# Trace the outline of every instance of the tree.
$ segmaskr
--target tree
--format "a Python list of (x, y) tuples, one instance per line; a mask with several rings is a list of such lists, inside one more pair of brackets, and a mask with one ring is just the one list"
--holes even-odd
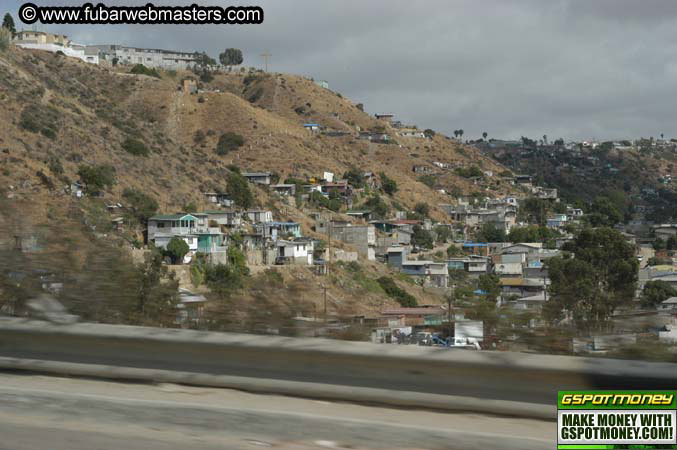
[(493, 274), (484, 274), (479, 276), (477, 287), (481, 290), (486, 292), (486, 298), (492, 301), (496, 301), (496, 299), (499, 295), (501, 291), (500, 279), (497, 275)]
[(233, 48), (229, 48), (219, 55), (219, 59), (222, 65), (229, 67), (229, 71), (232, 66), (236, 66), (242, 64), (243, 58), (242, 51), (238, 49)]
[(675, 235), (671, 235), (668, 239), (666, 243), (666, 248), (669, 250), (677, 250), (677, 234)]
[(387, 215), (389, 211), (389, 207), (379, 195), (372, 195), (364, 204), (364, 206), (371, 211), (372, 215), (377, 218), (383, 218)]
[(426, 230), (419, 225), (414, 225), (413, 229), (413, 233), (411, 239), (411, 244), (416, 247), (426, 249), (432, 249), (434, 240), (430, 232)]
[(462, 139), (463, 133), (464, 135), (464, 131), (463, 129), (459, 129), (458, 132), (461, 139)]
[(547, 214), (548, 205), (546, 200), (530, 197), (520, 203), (519, 210), (519, 215), (521, 220), (536, 224), (541, 226), (545, 226), (547, 218)]
[(394, 180), (390, 178), (382, 171), (379, 175), (381, 181), (381, 185), (384, 193), (391, 196), (398, 190), (397, 184)]
[(615, 309), (620, 305), (630, 302), (634, 298), (638, 275), (638, 264), (633, 246), (627, 243), (622, 234), (616, 230), (606, 227), (593, 229), (587, 228), (580, 231), (573, 241), (566, 243), (563, 248), (564, 255), (551, 258), (547, 264), (551, 284), (550, 288), (551, 300), (544, 305), (544, 317), (552, 323), (564, 318), (570, 318), (578, 330), (600, 329), (604, 328)]
[(236, 149), (242, 146), (245, 142), (244, 138), (240, 135), (236, 133), (232, 132), (226, 132), (221, 135), (218, 141), (216, 148), (216, 152), (218, 156), (223, 156)]
[(651, 307), (655, 307), (664, 301), (671, 297), (677, 296), (677, 289), (673, 288), (670, 283), (662, 280), (657, 280), (653, 281), (647, 281), (644, 287), (641, 298), (643, 306)]
[(12, 38), (11, 32), (5, 28), (1, 27), (0, 28), (0, 51), (5, 51), (9, 48), (11, 44)]
[(429, 206), (427, 203), (423, 202), (418, 202), (414, 207), (414, 212), (419, 216), (422, 218), (428, 217), (430, 210)]
[(195, 51), (194, 56), (194, 64), (191, 69), (194, 73), (198, 75), (203, 83), (208, 83), (213, 80), (213, 76), (211, 72), (212, 68), (216, 65), (216, 61), (212, 58), (208, 56), (205, 52), (200, 53)]
[(361, 170), (355, 167), (351, 167), (348, 171), (345, 172), (343, 178), (348, 181), (350, 185), (357, 189), (364, 187), (364, 179), (363, 174)]
[(208, 68), (212, 67), (216, 65), (216, 61), (212, 58), (207, 55), (206, 52), (194, 52), (194, 64), (199, 68)]
[(476, 240), (479, 242), (503, 242), (506, 240), (506, 236), (505, 231), (501, 228), (496, 227), (493, 223), (486, 223), (481, 226), (480, 230), (476, 234)]
[(417, 306), (417, 302), (415, 298), (410, 294), (398, 286), (396, 284), (393, 279), (385, 276), (380, 277), (376, 280), (387, 295), (397, 301), (401, 306), (406, 307), (413, 307)]
[(487, 132), (484, 132), (482, 133), (483, 139), (487, 140), (486, 139), (488, 135), (488, 134)]
[(13, 18), (10, 13), (6, 13), (3, 19), (2, 26), (2, 28), (4, 28), (8, 30), (12, 35), (13, 37), (16, 33), (16, 29), (15, 24)]
[(123, 197), (126, 202), (126, 206), (134, 219), (135, 219), (140, 223), (146, 223), (149, 218), (155, 214), (158, 208), (158, 204), (156, 200), (145, 193), (139, 190), (131, 188), (125, 188), (123, 192)]
[(618, 206), (607, 197), (597, 197), (593, 203), (592, 208), (592, 213), (587, 216), (590, 223), (593, 227), (602, 226), (613, 226), (619, 223), (623, 220), (623, 215)]
[(90, 194), (98, 193), (106, 188), (112, 187), (115, 183), (115, 168), (109, 165), (90, 166), (86, 166), (80, 166), (77, 173), (81, 180), (85, 185), (86, 192)]
[(241, 174), (234, 172), (229, 172), (227, 179), (227, 184), (226, 191), (229, 196), (235, 203), (239, 207), (246, 209), (252, 206), (254, 202), (253, 195), (249, 187), (248, 181)]
[(453, 244), (447, 248), (447, 256), (449, 257), (453, 257), (462, 255), (463, 253), (460, 247), (457, 246)]
[(452, 235), (451, 228), (445, 225), (437, 225), (434, 229), (436, 236), (436, 243), (440, 244), (448, 242)]
[(532, 225), (528, 226), (520, 227), (512, 227), (507, 237), (507, 242), (540, 242), (544, 243), (556, 237), (558, 233), (544, 226)]
[(172, 260), (174, 264), (180, 263), (184, 257), (190, 250), (188, 244), (182, 239), (177, 237), (173, 237), (167, 245), (166, 249), (166, 253)]
[(205, 280), (207, 285), (214, 294), (221, 298), (229, 298), (233, 291), (244, 287), (244, 278), (249, 274), (249, 270), (244, 263), (244, 255), (234, 246), (230, 246), (228, 252), (228, 265), (219, 264), (214, 266), (207, 266), (205, 272)]
[(425, 129), (424, 132), (424, 136), (427, 138), (432, 139), (435, 135), (436, 134), (434, 130), (430, 129)]

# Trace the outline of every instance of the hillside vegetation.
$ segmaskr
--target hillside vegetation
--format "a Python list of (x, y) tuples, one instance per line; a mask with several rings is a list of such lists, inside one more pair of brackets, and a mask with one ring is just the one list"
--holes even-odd
[[(261, 73), (219, 73), (196, 94), (183, 93), (182, 81), (194, 74), (159, 71), (159, 77), (129, 73), (129, 67), (105, 68), (86, 64), (61, 55), (15, 48), (0, 54), (0, 187), (4, 201), (5, 227), (2, 241), (11, 246), (14, 234), (28, 235), (41, 227), (51, 227), (49, 242), (61, 250), (52, 252), (61, 270), (75, 274), (87, 268), (101, 246), (139, 247), (142, 241), (144, 211), (136, 211), (139, 221), (135, 233), (129, 233), (119, 242), (110, 240), (110, 217), (104, 206), (138, 199), (166, 213), (209, 207), (201, 193), (209, 191), (225, 192), (229, 167), (236, 166), (241, 170), (272, 171), (282, 181), (288, 178), (304, 179), (330, 171), (340, 177), (351, 169), (374, 172), (396, 182), (397, 190), (393, 195), (380, 194), (391, 210), (410, 210), (423, 201), (428, 204), (431, 218), (447, 220), (437, 204), (455, 201), (446, 193), (496, 195), (509, 192), (510, 186), (495, 177), (480, 182), (458, 175), (473, 166), (497, 174), (506, 169), (477, 151), (438, 133), (431, 139), (398, 137), (393, 129), (363, 112), (357, 104), (298, 75)], [(396, 276), (381, 264), (367, 263), (350, 271), (338, 266), (327, 279), (330, 307), (341, 314), (363, 313), (398, 304), (374, 281), (381, 276)], [(323, 287), (308, 268), (286, 273), (282, 279), (268, 277), (275, 288), (245, 289), (239, 310), (244, 314), (263, 297), (280, 309), (290, 297), (297, 303), (288, 307), (287, 316), (317, 312)], [(270, 195), (266, 190), (254, 188), (254, 204), (274, 211), (275, 219), (300, 221), (306, 236), (324, 238), (313, 232), (308, 210)], [(389, 133), (395, 142), (378, 144), (356, 138), (360, 129)], [(435, 303), (443, 300), (404, 280), (397, 280), (422, 303)], [(104, 198), (74, 199), (65, 188), (80, 179), (89, 194), (100, 193)], [(310, 122), (349, 134), (337, 137), (308, 132), (303, 125)], [(414, 165), (427, 165), (435, 170), (424, 179), (411, 170)], [(446, 171), (432, 166), (432, 161), (449, 165)], [(367, 196), (356, 199), (356, 207), (366, 200)]]

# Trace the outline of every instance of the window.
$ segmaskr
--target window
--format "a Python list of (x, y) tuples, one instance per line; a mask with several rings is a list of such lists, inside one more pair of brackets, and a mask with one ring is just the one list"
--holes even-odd
[(161, 222), (157, 223), (156, 227), (159, 228), (163, 228), (165, 227), (165, 223), (164, 222)]

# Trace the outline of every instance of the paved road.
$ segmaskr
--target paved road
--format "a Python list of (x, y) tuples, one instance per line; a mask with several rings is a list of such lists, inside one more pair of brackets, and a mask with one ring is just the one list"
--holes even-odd
[(551, 422), (494, 417), (471, 414), (457, 414), (395, 409), (267, 395), (257, 395), (230, 390), (167, 385), (131, 384), (79, 379), (0, 373), (0, 450), (100, 450), (249, 449), (271, 447), (276, 449), (367, 448), (416, 449), (551, 449), (555, 444), (555, 424)]

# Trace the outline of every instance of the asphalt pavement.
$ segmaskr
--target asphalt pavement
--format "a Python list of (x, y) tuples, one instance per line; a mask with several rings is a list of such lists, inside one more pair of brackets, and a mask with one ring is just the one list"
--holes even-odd
[(453, 413), (391, 408), (279, 396), (254, 394), (231, 390), (164, 384), (155, 385), (8, 373), (0, 373), (0, 450), (97, 450), (252, 449), (256, 448), (297, 449), (346, 448), (357, 449), (551, 449), (555, 444), (556, 427), (554, 422), (463, 413)]

